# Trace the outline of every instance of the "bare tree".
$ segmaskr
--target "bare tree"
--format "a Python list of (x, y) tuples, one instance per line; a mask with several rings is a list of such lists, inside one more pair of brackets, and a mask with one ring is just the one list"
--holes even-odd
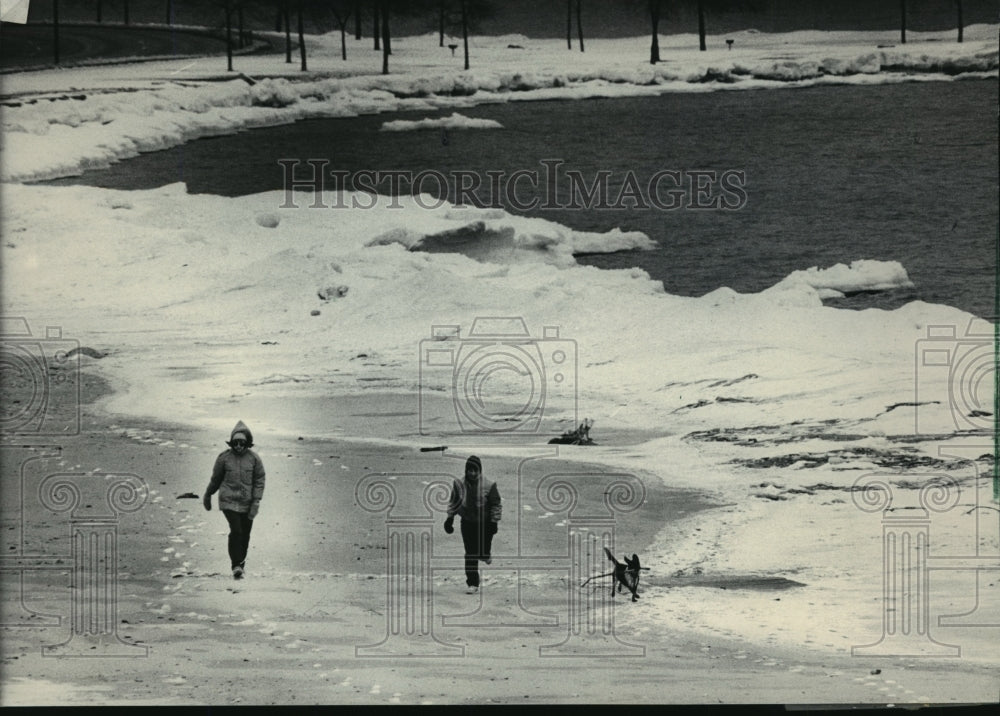
[(346, 30), (347, 24), (357, 4), (349, 2), (332, 0), (330, 4), (330, 10), (334, 17), (339, 27), (341, 34), (342, 58), (345, 62), (347, 58), (346, 51)]
[(900, 0), (900, 16), (901, 38), (900, 40), (901, 44), (906, 44), (907, 15), (907, 5), (906, 0)]
[(956, 0), (957, 17), (958, 35), (957, 42), (962, 43), (963, 41), (964, 29), (962, 0)]
[(572, 4), (573, 0), (567, 0), (566, 7), (566, 29), (567, 49), (572, 50)]
[[(493, 12), (494, 4), (489, 0), (457, 0), (441, 0), (437, 5), (439, 27), (440, 45), (443, 46), (443, 38), (446, 29), (456, 33), (461, 33), (463, 41), (464, 68), (469, 70), (470, 64), (469, 35), (478, 29), (480, 21), (491, 16)], [(406, 6), (412, 12), (419, 12), (420, 5), (417, 3)]]
[(446, 21), (448, 18), (448, 4), (447, 0), (438, 0), (438, 23), (439, 47), (443, 48), (444, 44)]
[(381, 19), (382, 51), (382, 74), (389, 74), (389, 56), (391, 53), (391, 40), (389, 24), (389, 2), (382, 0), (380, 11)]
[(705, 5), (704, 0), (698, 0), (697, 3), (698, 27), (699, 39), (699, 47), (700, 51), (706, 51), (707, 47), (706, 40)]
[[(276, 6), (279, 11), (279, 18), (284, 0), (217, 0), (211, 0), (205, 4), (211, 7), (221, 8), (224, 15), (224, 22), (227, 60), (227, 71), (234, 71), (233, 63), (234, 49), (238, 41), (240, 47), (253, 42), (253, 32), (246, 27), (245, 20), (260, 21), (270, 17), (270, 13)], [(234, 29), (238, 32), (239, 37), (234, 39)], [(234, 27), (234, 21), (238, 18), (238, 26)], [(249, 11), (249, 16), (245, 18), (244, 11)], [(177, 5), (176, 0), (172, 4)]]
[(584, 53), (584, 38), (582, 26), (581, 12), (582, 0), (576, 0), (576, 14), (578, 35), (579, 41), (580, 51)]
[(660, 61), (660, 54), (658, 40), (658, 30), (661, 14), (661, 0), (648, 0), (648, 7), (650, 15), (652, 35), (650, 53), (650, 63), (655, 64)]
[(694, 6), (697, 17), (699, 44), (699, 51), (707, 51), (707, 19), (710, 11), (761, 11), (767, 4), (765, 0), (680, 0), (679, 4), (688, 7)]
[(389, 74), (389, 57), (392, 53), (392, 38), (390, 26), (390, 15), (398, 15), (426, 13), (433, 7), (433, 2), (429, 0), (376, 0), (374, 4), (375, 9), (381, 22), (381, 39), (383, 64), (382, 69), (382, 74)]

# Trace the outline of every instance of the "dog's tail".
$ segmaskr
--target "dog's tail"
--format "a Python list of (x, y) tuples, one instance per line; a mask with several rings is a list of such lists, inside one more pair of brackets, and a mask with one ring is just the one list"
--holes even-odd
[(605, 546), (604, 550), (609, 560), (613, 562), (616, 566), (620, 564), (619, 563), (609, 548)]

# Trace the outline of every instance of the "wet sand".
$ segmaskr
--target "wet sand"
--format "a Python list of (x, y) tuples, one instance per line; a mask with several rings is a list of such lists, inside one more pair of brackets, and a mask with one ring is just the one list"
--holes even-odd
[[(196, 427), (147, 423), (106, 415), (91, 402), (84, 408), (81, 435), (62, 440), (59, 452), (24, 446), (44, 441), (5, 437), (2, 444), (4, 554), (49, 567), (25, 569), (22, 583), (6, 562), (3, 584), (2, 705), (169, 704), (757, 703), (940, 703), (996, 701), (995, 676), (985, 666), (914, 659), (857, 659), (808, 649), (759, 648), (724, 637), (665, 627), (647, 617), (648, 600), (607, 599), (605, 580), (595, 592), (573, 585), (566, 521), (590, 525), (599, 534), (603, 492), (587, 493), (608, 476), (600, 467), (550, 458), (529, 461), (518, 477), (518, 457), (484, 456), (485, 471), (498, 480), (506, 510), (480, 595), (465, 595), (460, 538), (442, 530), (433, 483), (457, 473), (463, 457), (360, 442), (255, 436), (268, 473), (264, 502), (253, 529), (246, 580), (234, 581), (228, 572), (225, 519), (185, 493), (202, 494), (224, 437)], [(66, 473), (85, 486), (111, 475), (135, 474), (149, 490), (143, 507), (117, 516), (117, 593), (107, 604), (116, 637), (96, 643), (83, 628), (64, 649), (99, 652), (85, 659), (47, 656), (44, 647), (64, 643), (79, 626), (80, 590), (71, 589), (70, 522), (66, 513), (54, 515), (38, 498), (41, 482), (52, 473)], [(675, 523), (711, 506), (696, 492), (667, 490), (652, 476), (636, 476), (646, 500), (613, 526), (617, 553), (643, 552), (666, 520)], [(429, 535), (407, 568), (423, 575), (415, 584), (391, 579), (398, 571), (388, 556), (392, 535)], [(553, 473), (572, 477), (581, 487), (577, 505), (548, 511), (537, 484)], [(700, 586), (645, 572), (639, 595), (683, 587), (695, 600)], [(396, 492), (391, 510), (378, 510), (379, 489)], [(92, 378), (83, 385), (92, 402), (107, 386)], [(602, 554), (593, 558), (585, 540), (585, 565), (606, 569)], [(743, 588), (795, 588), (767, 583)]]

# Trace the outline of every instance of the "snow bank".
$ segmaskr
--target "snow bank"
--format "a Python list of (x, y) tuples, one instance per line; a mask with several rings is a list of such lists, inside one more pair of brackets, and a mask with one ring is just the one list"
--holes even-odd
[(447, 117), (435, 118), (425, 118), (421, 120), (396, 120), (383, 123), (380, 130), (395, 132), (434, 129), (503, 129), (502, 125), (494, 120), (466, 117), (456, 112)]
[[(878, 472), (905, 486), (920, 485), (928, 469), (974, 480), (974, 463), (943, 459), (936, 450), (943, 437), (975, 447), (975, 428), (991, 425), (989, 416), (966, 420), (950, 408), (950, 370), (932, 367), (917, 374), (920, 400), (915, 400), (914, 356), (930, 339), (969, 352), (969, 315), (948, 307), (914, 302), (894, 311), (849, 311), (822, 306), (823, 291), (897, 285), (906, 273), (893, 262), (868, 262), (797, 272), (768, 291), (744, 295), (722, 288), (698, 299), (670, 296), (642, 270), (602, 270), (573, 263), (572, 250), (645, 245), (622, 231), (581, 236), (567, 227), (515, 217), (499, 210), (423, 209), (415, 197), (383, 198), (372, 209), (282, 209), (283, 191), (233, 198), (187, 194), (183, 184), (136, 192), (4, 184), (4, 313), (29, 317), (34, 327), (61, 326), (63, 336), (108, 354), (88, 368), (101, 371), (119, 391), (103, 404), (110, 412), (229, 430), (233, 404), (264, 434), (329, 438), (331, 427), (305, 405), (336, 405), (336, 396), (384, 394), (413, 418), (403, 434), (354, 437), (417, 445), (462, 441), (453, 400), (508, 428), (504, 412), (545, 386), (540, 423), (519, 437), (540, 443), (589, 417), (598, 446), (560, 452), (564, 458), (601, 463), (668, 485), (707, 491), (728, 507), (665, 526), (661, 540), (642, 555), (660, 582), (704, 571), (720, 579), (743, 575), (790, 577), (809, 587), (781, 598), (799, 621), (771, 613), (773, 600), (713, 588), (666, 589), (646, 583), (644, 618), (770, 644), (778, 634), (800, 649), (805, 641), (836, 651), (876, 640), (879, 627), (879, 520), (853, 506), (850, 495), (857, 477)], [(528, 334), (494, 339), (493, 362), (516, 355), (520, 369), (488, 374), (474, 396), (457, 388), (472, 324), (480, 317), (520, 318)], [(972, 523), (960, 520), (948, 529), (935, 524), (935, 539), (962, 542)], [(979, 531), (984, 549), (998, 549), (998, 537), (986, 523)], [(429, 361), (429, 346), (458, 358), (444, 367)], [(963, 341), (932, 338), (929, 330), (951, 325)], [(988, 500), (988, 485), (977, 486), (966, 498)], [(991, 452), (987, 439), (975, 455)]]
[[(412, 251), (460, 254), (479, 261), (496, 261), (502, 263), (516, 263), (538, 261), (562, 267), (577, 265), (573, 254), (592, 253), (609, 253), (633, 250), (652, 250), (657, 246), (645, 233), (635, 231), (624, 232), (617, 228), (606, 232), (591, 232), (577, 231), (558, 223), (538, 218), (516, 216), (499, 209), (486, 209), (465, 206), (461, 207), (445, 207), (440, 211), (410, 211), (392, 221), (394, 225), (368, 242), (368, 246), (400, 245)], [(413, 197), (411, 206), (433, 206), (440, 202), (436, 199)]]
[(856, 260), (848, 266), (841, 263), (826, 269), (814, 267), (807, 270), (794, 272), (784, 279), (778, 286), (786, 286), (794, 284), (804, 284), (816, 290), (821, 298), (837, 298), (848, 294), (869, 291), (882, 291), (903, 288), (914, 287), (902, 265), (894, 261)]
[[(734, 50), (695, 51), (683, 35), (662, 40), (664, 61), (654, 66), (645, 61), (648, 39), (594, 40), (585, 55), (573, 54), (571, 63), (559, 41), (521, 38), (514, 44), (495, 38), (479, 38), (477, 67), (464, 72), (427, 37), (401, 38), (394, 43), (396, 74), (374, 75), (364, 56), (355, 51), (343, 69), (354, 76), (325, 77), (339, 60), (339, 43), (326, 36), (316, 37), (312, 65), (327, 67), (323, 72), (297, 73), (271, 56), (239, 58), (245, 80), (206, 66), (213, 60), (141, 63), (141, 69), (127, 66), (9, 74), (3, 79), (7, 98), (0, 121), (4, 139), (0, 176), (1, 181), (28, 181), (71, 175), (145, 152), (175, 146), (195, 138), (319, 117), (340, 117), (409, 110), (438, 111), (494, 102), (603, 97), (801, 86), (831, 82), (872, 83), (996, 76), (998, 65), (996, 26), (967, 27), (967, 42), (955, 44), (947, 33), (915, 33), (907, 46), (881, 46), (879, 33), (735, 33), (725, 38), (709, 38), (713, 47), (722, 47), (724, 39), (734, 39)], [(450, 117), (428, 117), (415, 124), (386, 123), (386, 131), (434, 127), (486, 129), (488, 120), (473, 120), (453, 111)], [(46, 95), (41, 87), (59, 88)]]
[[(34, 330), (60, 325), (63, 336), (107, 354), (91, 364), (118, 389), (103, 405), (112, 412), (229, 430), (233, 406), (280, 401), (289, 410), (241, 414), (263, 433), (330, 437), (330, 429), (296, 406), (308, 401), (336, 405), (336, 396), (386, 394), (415, 421), (401, 435), (355, 437), (418, 445), (470, 438), (456, 422), (456, 403), (481, 411), (485, 426), (522, 427), (509, 419), (510, 407), (544, 394), (539, 425), (519, 436), (539, 443), (591, 417), (598, 446), (560, 451), (562, 457), (606, 465), (672, 486), (707, 491), (725, 506), (696, 518), (669, 522), (643, 560), (659, 580), (693, 574), (790, 576), (807, 586), (781, 600), (710, 588), (647, 586), (635, 617), (766, 643), (840, 651), (879, 640), (883, 526), (851, 501), (857, 478), (879, 473), (898, 490), (898, 508), (909, 509), (929, 476), (947, 474), (963, 482), (965, 503), (987, 505), (992, 464), (992, 379), (992, 334), (956, 308), (913, 302), (893, 311), (849, 311), (822, 305), (826, 294), (906, 287), (906, 269), (895, 261), (867, 261), (796, 271), (768, 290), (744, 295), (723, 287), (697, 298), (671, 296), (642, 270), (601, 270), (576, 263), (573, 254), (650, 248), (648, 236), (616, 230), (594, 234), (497, 210), (421, 205), (418, 197), (379, 198), (370, 209), (288, 209), (283, 191), (233, 198), (188, 194), (183, 184), (136, 192), (6, 183), (0, 224), (4, 314), (28, 317)], [(50, 98), (26, 95), (5, 105), (2, 177), (8, 182), (64, 174), (209, 134), (305, 118), (391, 111), (456, 109), (487, 101), (786, 86), (832, 81), (885, 82), (996, 73), (996, 28), (969, 28), (964, 46), (942, 41), (874, 50), (885, 38), (876, 34), (736, 34), (734, 51), (671, 51), (669, 60), (654, 68), (630, 58), (628, 41), (594, 41), (568, 72), (557, 44), (521, 39), (530, 64), (471, 72), (441, 69), (414, 50), (414, 70), (395, 76), (198, 84), (180, 74), (182, 65), (143, 66), (141, 75), (52, 73), (39, 77), (5, 76), (5, 87), (90, 86)], [(428, 345), (462, 358), (472, 324), (480, 317), (517, 317), (530, 335), (494, 340), (492, 358), (517, 355), (519, 368), (489, 375), (474, 395), (457, 389), (465, 363), (431, 364)], [(1000, 526), (992, 512), (964, 507), (934, 523), (935, 543), (958, 555), (998, 553)], [(944, 639), (988, 639), (990, 630), (965, 630)], [(486, 40), (479, 49), (490, 59), (512, 51)], [(396, 59), (408, 56), (407, 38), (393, 42)], [(975, 608), (975, 603), (953, 599), (952, 614)], [(446, 409), (424, 415), (424, 406), (441, 403)], [(268, 58), (243, 58), (263, 69)]]
[[(968, 316), (953, 309), (916, 303), (894, 312), (834, 310), (821, 304), (828, 291), (879, 290), (908, 284), (905, 269), (896, 262), (859, 261), (829, 268), (797, 271), (770, 289), (746, 295), (722, 288), (698, 299), (670, 296), (642, 270), (602, 270), (576, 264), (573, 253), (651, 248), (649, 238), (637, 232), (585, 233), (549, 221), (466, 207), (423, 208), (418, 197), (377, 197), (372, 209), (282, 209), (283, 191), (236, 198), (191, 195), (179, 184), (143, 192), (120, 192), (81, 187), (4, 186), (5, 309), (21, 314), (71, 318), (76, 331), (101, 335), (108, 320), (127, 320), (138, 331), (113, 350), (145, 355), (166, 325), (181, 335), (191, 331), (223, 344), (280, 342), (258, 366), (222, 371), (203, 387), (204, 395), (239, 393), (239, 385), (277, 373), (305, 376), (304, 382), (358, 389), (353, 377), (343, 382), (329, 371), (360, 352), (395, 356), (406, 375), (398, 387), (416, 387), (417, 349), (435, 324), (468, 324), (478, 315), (521, 315), (530, 326), (561, 325), (561, 334), (576, 342), (582, 368), (579, 386), (583, 409), (609, 426), (667, 425), (680, 432), (699, 429), (703, 420), (789, 422), (808, 416), (871, 418), (889, 405), (913, 401), (913, 353), (929, 322), (966, 324)], [(165, 414), (182, 414), (188, 409), (169, 396), (151, 400), (144, 394), (122, 399), (134, 409), (156, 406)], [(749, 374), (760, 377), (737, 387), (738, 403), (716, 402), (728, 393), (704, 379), (727, 380)], [(851, 372), (861, 359), (877, 381), (858, 385)], [(152, 357), (118, 366), (126, 375)], [(890, 416), (905, 433), (905, 409)], [(136, 390), (154, 389), (136, 375)], [(246, 318), (231, 326), (233, 310)], [(327, 331), (336, 331), (335, 345), (327, 343)], [(143, 339), (146, 323), (158, 330)], [(948, 410), (938, 407), (943, 422), (950, 420)], [(814, 383), (814, 371), (828, 377)]]

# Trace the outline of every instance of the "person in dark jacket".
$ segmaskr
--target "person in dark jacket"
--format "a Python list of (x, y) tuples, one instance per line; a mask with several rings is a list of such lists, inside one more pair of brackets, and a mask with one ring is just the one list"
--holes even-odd
[(476, 456), (470, 456), (466, 462), (464, 479), (453, 481), (444, 529), (450, 535), (454, 530), (453, 524), (455, 515), (461, 516), (460, 528), (464, 546), (467, 593), (474, 594), (479, 591), (480, 577), (478, 566), (479, 559), (490, 565), (492, 561), (491, 552), (492, 540), (497, 531), (502, 512), (501, 499), (495, 482), (482, 477), (482, 461)]
[(240, 580), (244, 575), (245, 563), (253, 521), (257, 515), (264, 490), (265, 474), (263, 462), (257, 453), (250, 449), (253, 445), (252, 431), (240, 420), (234, 428), (228, 441), (229, 449), (221, 453), (216, 459), (211, 478), (203, 499), (205, 510), (211, 510), (211, 496), (218, 492), (218, 505), (229, 523), (228, 548), (233, 577)]

